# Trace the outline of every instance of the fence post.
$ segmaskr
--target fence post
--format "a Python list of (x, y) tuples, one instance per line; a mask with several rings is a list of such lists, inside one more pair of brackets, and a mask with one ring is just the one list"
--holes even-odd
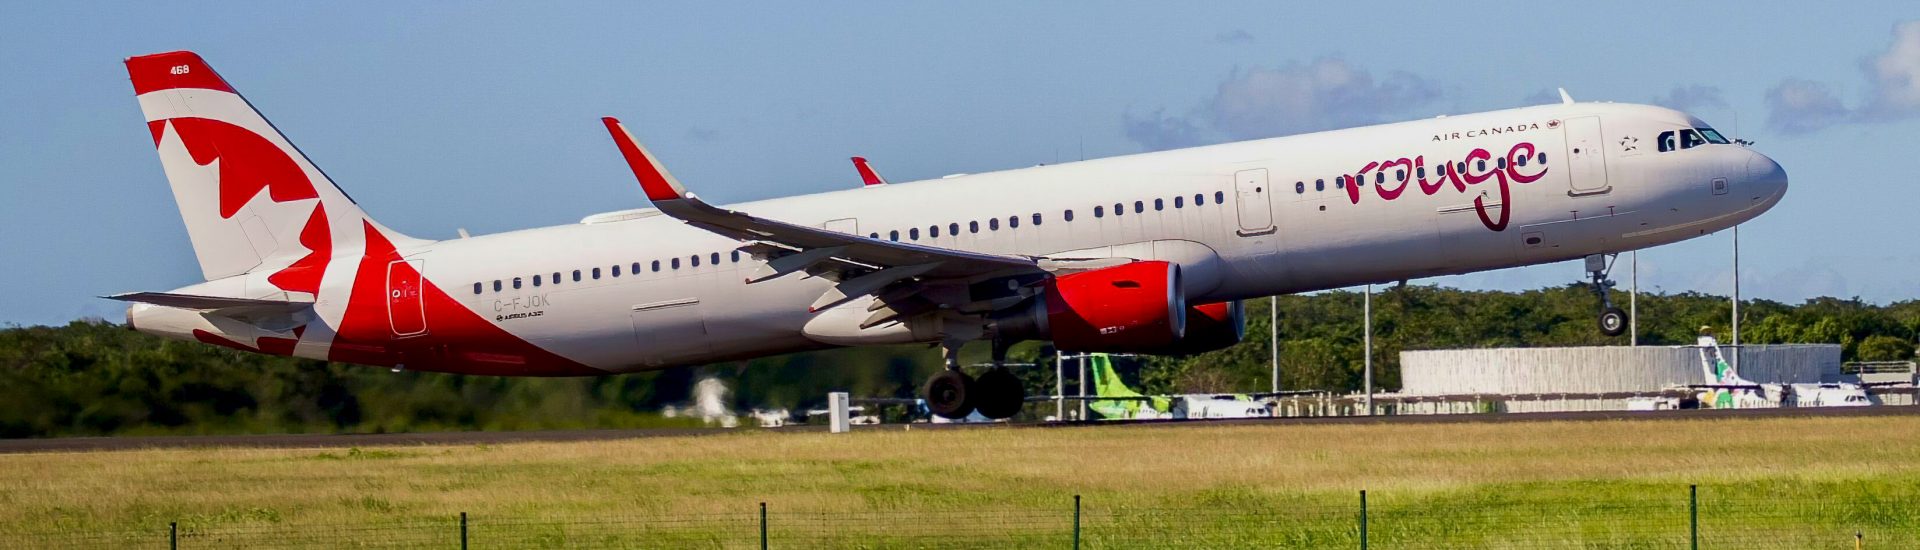
[(1081, 495), (1075, 494), (1074, 499), (1073, 534), (1073, 549), (1078, 550), (1081, 545), (1081, 518), (1082, 514), (1081, 507)]
[(178, 550), (178, 528), (177, 530), (178, 523), (177, 521), (169, 523), (169, 546), (170, 550)]
[(1699, 550), (1699, 525), (1698, 514), (1697, 485), (1689, 484), (1689, 491), (1690, 540), (1690, 548), (1693, 550)]
[(459, 530), (460, 546), (461, 550), (468, 550), (468, 518), (467, 513), (463, 511), (459, 516)]
[(1360, 508), (1359, 521), (1360, 549), (1366, 550), (1369, 544), (1368, 535), (1368, 517), (1367, 494), (1367, 490), (1360, 490)]
[(767, 550), (769, 544), (767, 518), (767, 504), (761, 501), (760, 506), (759, 528), (760, 526), (760, 549)]

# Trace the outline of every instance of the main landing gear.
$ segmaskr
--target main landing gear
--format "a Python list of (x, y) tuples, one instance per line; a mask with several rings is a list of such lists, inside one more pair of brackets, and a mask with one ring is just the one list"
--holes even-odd
[(1599, 299), (1600, 309), (1598, 324), (1600, 331), (1607, 336), (1619, 336), (1625, 332), (1629, 323), (1628, 313), (1613, 304), (1610, 299), (1610, 290), (1616, 283), (1607, 277), (1613, 264), (1614, 254), (1596, 254), (1585, 257), (1585, 266), (1590, 278), (1589, 286)]
[(942, 345), (946, 369), (930, 378), (925, 387), (927, 405), (932, 414), (955, 420), (963, 419), (976, 412), (987, 418), (996, 420), (1008, 418), (1019, 412), (1025, 401), (1025, 389), (1021, 382), (1005, 365), (1006, 347), (996, 340), (993, 351), (993, 366), (978, 378), (971, 377), (961, 370), (958, 355), (962, 342), (947, 342)]

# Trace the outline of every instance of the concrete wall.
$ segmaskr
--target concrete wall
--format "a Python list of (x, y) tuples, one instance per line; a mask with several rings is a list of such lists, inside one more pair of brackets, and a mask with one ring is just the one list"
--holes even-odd
[[(1412, 395), (1584, 393), (1654, 391), (1677, 385), (1706, 383), (1697, 347), (1614, 346), (1608, 347), (1467, 349), (1406, 351), (1401, 352), (1402, 393)], [(1819, 344), (1815, 345), (1742, 345), (1738, 371), (1742, 377), (1761, 383), (1813, 383), (1838, 379), (1841, 350), (1839, 345)], [(1721, 350), (1732, 361), (1734, 349), (1728, 345)]]

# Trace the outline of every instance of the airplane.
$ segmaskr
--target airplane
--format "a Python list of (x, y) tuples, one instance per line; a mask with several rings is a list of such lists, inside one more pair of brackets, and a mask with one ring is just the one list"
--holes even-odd
[(1127, 387), (1112, 365), (1112, 358), (1107, 354), (1096, 353), (1085, 356), (1094, 385), (1095, 399), (1089, 400), (1087, 407), (1107, 420), (1193, 419), (1265, 418), (1274, 416), (1265, 399), (1277, 396), (1316, 393), (1295, 391), (1287, 392), (1177, 394), (1169, 396), (1147, 396)]
[[(1000, 366), (973, 377), (960, 369), (958, 351), (970, 342), (988, 341), (996, 365), (1015, 342), (1040, 339), (1074, 352), (1185, 354), (1231, 346), (1244, 336), (1244, 299), (1612, 255), (1706, 235), (1752, 219), (1779, 203), (1788, 186), (1782, 166), (1682, 112), (1654, 106), (1564, 100), (1554, 104), (875, 186), (726, 205), (710, 204), (677, 179), (614, 117), (601, 121), (652, 207), (591, 215), (574, 224), (444, 240), (410, 237), (374, 220), (196, 53), (182, 51), (130, 57), (124, 62), (205, 281), (167, 291), (118, 293), (134, 330), (247, 351), (391, 368), (481, 375), (582, 376), (624, 373), (848, 346), (919, 344), (940, 346), (947, 367), (922, 387), (934, 415), (1007, 418), (1020, 409), (1025, 393), (1016, 377)], [(1589, 273), (1600, 297), (1601, 330), (1614, 333), (1625, 317), (1607, 301), (1605, 260)]]
[(1848, 407), (1871, 406), (1871, 400), (1864, 386), (1858, 384), (1836, 383), (1763, 383), (1744, 378), (1733, 364), (1727, 361), (1716, 338), (1710, 335), (1700, 335), (1696, 342), (1705, 383), (1686, 385), (1685, 389), (1698, 391), (1693, 401), (1703, 408), (1772, 408), (1784, 406), (1809, 407)]

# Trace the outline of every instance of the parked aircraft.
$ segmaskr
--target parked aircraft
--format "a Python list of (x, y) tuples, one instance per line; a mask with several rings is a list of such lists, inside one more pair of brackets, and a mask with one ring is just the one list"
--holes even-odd
[[(130, 325), (141, 331), (251, 351), (394, 368), (490, 375), (547, 376), (604, 375), (846, 346), (918, 343), (941, 345), (949, 368), (927, 382), (929, 407), (940, 416), (1006, 418), (1021, 407), (1023, 388), (1003, 367), (973, 377), (959, 370), (958, 350), (970, 341), (989, 341), (996, 363), (1016, 341), (1044, 339), (1073, 352), (1193, 353), (1232, 345), (1243, 336), (1242, 299), (1610, 255), (1697, 237), (1749, 220), (1777, 204), (1788, 187), (1784, 169), (1685, 113), (1655, 106), (1573, 102), (884, 185), (720, 206), (706, 203), (612, 117), (603, 122), (653, 207), (592, 215), (576, 224), (438, 241), (407, 236), (374, 220), (196, 53), (173, 52), (128, 58), (131, 81), (206, 281), (168, 291), (124, 293)], [(1590, 274), (1600, 294), (1601, 328), (1613, 334), (1625, 318), (1606, 301), (1606, 261)]]

